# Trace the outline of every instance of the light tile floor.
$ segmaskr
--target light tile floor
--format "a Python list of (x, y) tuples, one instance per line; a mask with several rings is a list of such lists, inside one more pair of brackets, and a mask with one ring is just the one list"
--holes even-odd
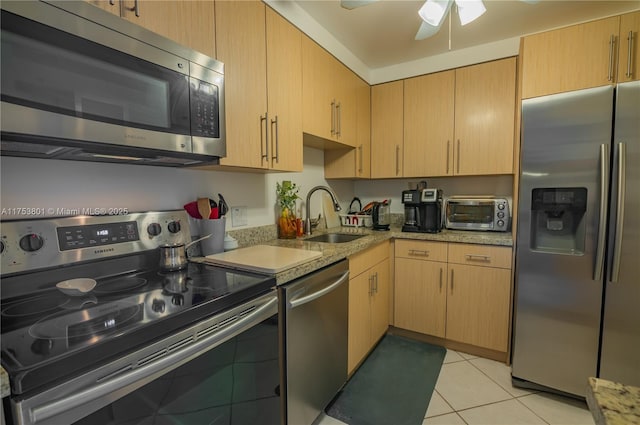
[[(446, 356), (422, 425), (500, 425), (540, 424), (545, 425), (593, 425), (594, 421), (585, 403), (574, 399), (545, 393), (522, 390), (511, 385), (510, 368), (502, 363), (450, 350)], [(344, 425), (341, 421), (324, 415), (315, 425)]]

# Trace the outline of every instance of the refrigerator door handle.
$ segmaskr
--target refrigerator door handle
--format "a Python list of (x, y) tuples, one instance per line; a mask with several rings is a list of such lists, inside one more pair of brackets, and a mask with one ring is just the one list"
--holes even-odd
[(598, 233), (593, 280), (599, 282), (602, 278), (603, 266), (604, 262), (606, 225), (607, 223), (607, 204), (609, 180), (609, 152), (607, 143), (600, 145), (600, 197)]
[(618, 174), (617, 207), (616, 222), (611, 272), (610, 281), (615, 284), (618, 281), (620, 266), (622, 247), (622, 240), (624, 220), (624, 215), (626, 188), (626, 144), (621, 142), (618, 145)]

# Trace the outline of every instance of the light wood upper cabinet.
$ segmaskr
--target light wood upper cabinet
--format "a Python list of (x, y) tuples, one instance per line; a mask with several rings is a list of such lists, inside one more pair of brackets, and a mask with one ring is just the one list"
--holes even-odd
[(91, 4), (118, 16), (120, 16), (120, 1), (110, 0), (84, 0), (88, 3)]
[(305, 133), (352, 147), (356, 145), (356, 106), (357, 76), (324, 49), (307, 36), (303, 36), (303, 55), (302, 59), (303, 77), (303, 129)]
[(452, 174), (453, 166), (454, 116), (455, 72), (451, 70), (408, 79), (404, 80), (404, 130), (403, 173), (404, 177), (441, 176)]
[(623, 82), (639, 80), (640, 76), (640, 11), (636, 12), (630, 13), (621, 16), (620, 20), (619, 43), (619, 55), (618, 78), (618, 82)]
[(370, 86), (364, 81), (358, 78), (356, 82), (356, 145), (355, 149), (346, 148), (344, 149), (330, 149), (325, 151), (325, 178), (371, 178), (370, 166), (371, 144), (371, 94)]
[(271, 9), (267, 7), (266, 12), (267, 59), (267, 82), (269, 125), (269, 141), (271, 146), (270, 157), (270, 168), (274, 170), (291, 171), (303, 171), (302, 112), (302, 39), (301, 32), (291, 24)]
[(269, 164), (267, 153), (267, 135), (269, 131), (269, 125), (267, 113), (266, 50), (265, 33), (265, 5), (258, 1), (218, 1), (216, 5), (216, 24), (218, 59), (225, 63), (225, 82), (226, 138), (227, 156), (219, 161), (221, 165), (260, 168), (268, 168)]
[(516, 99), (516, 58), (509, 58), (456, 69), (455, 74), (455, 148), (452, 157), (455, 161), (451, 167), (454, 175), (511, 174), (513, 169), (514, 135)]
[(182, 0), (163, 1), (156, 0), (87, 0), (88, 3), (92, 4), (183, 45), (205, 54), (213, 58), (216, 57), (215, 22), (215, 9), (213, 1), (202, 0), (198, 1)]
[(402, 80), (393, 82), (376, 85), (371, 88), (371, 178), (383, 178), (402, 177), (403, 163), (403, 110), (404, 84)]
[(218, 57), (225, 65), (227, 156), (219, 161), (224, 166), (295, 171), (302, 171), (301, 86), (301, 33), (270, 9), (266, 10), (264, 3), (257, 1), (222, 1), (216, 3), (216, 27), (218, 38)]
[(616, 39), (619, 33), (620, 17), (613, 17), (577, 25), (524, 37), (522, 45), (522, 99), (611, 84), (615, 81), (616, 71)]

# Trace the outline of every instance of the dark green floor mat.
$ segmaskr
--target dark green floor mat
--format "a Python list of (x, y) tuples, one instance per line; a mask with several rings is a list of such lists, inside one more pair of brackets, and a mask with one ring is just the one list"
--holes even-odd
[(393, 335), (386, 335), (348, 382), (334, 402), (327, 410), (327, 414), (350, 425), (421, 425), (438, 377), (446, 351), (445, 348)]

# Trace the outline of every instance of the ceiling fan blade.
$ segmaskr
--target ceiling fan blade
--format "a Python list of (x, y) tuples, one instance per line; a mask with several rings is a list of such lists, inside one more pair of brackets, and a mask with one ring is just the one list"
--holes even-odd
[(378, 0), (341, 0), (341, 7), (351, 10), (359, 7), (368, 5), (369, 4), (374, 3)]
[(423, 21), (422, 21), (420, 26), (416, 34), (415, 39), (416, 40), (421, 40), (425, 39), (434, 35), (439, 31), (440, 27), (441, 26), (433, 26)]

